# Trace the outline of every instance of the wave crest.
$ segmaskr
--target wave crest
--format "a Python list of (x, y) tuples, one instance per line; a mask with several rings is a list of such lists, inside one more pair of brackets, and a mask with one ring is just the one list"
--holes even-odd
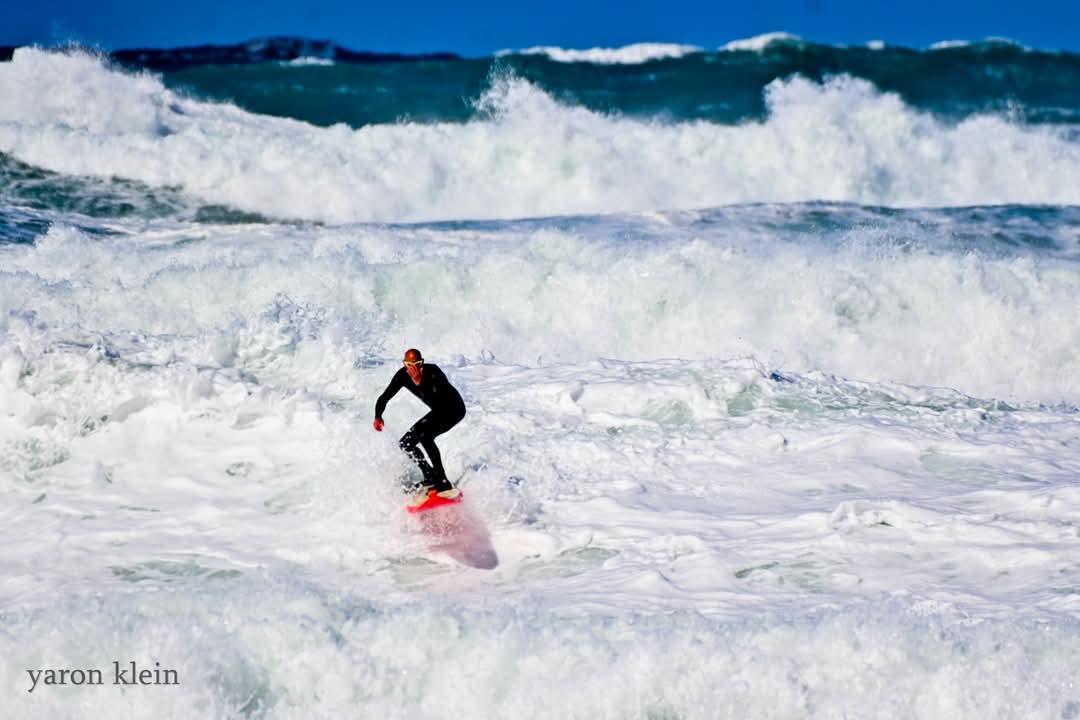
[(543, 55), (554, 61), (568, 63), (583, 62), (601, 64), (638, 64), (661, 59), (678, 58), (692, 53), (701, 52), (703, 48), (693, 45), (662, 43), (634, 43), (623, 47), (611, 48), (569, 49), (553, 46), (538, 46), (517, 50), (506, 50), (499, 52), (496, 56), (515, 55)]
[(798, 77), (775, 81), (766, 88), (767, 119), (730, 127), (701, 121), (669, 123), (628, 119), (567, 105), (527, 81), (509, 76), (496, 78), (477, 104), (482, 116), (468, 122), (320, 128), (293, 120), (255, 115), (229, 105), (194, 101), (168, 90), (152, 75), (117, 72), (91, 56), (20, 49), (12, 62), (0, 67), (0, 94), (11, 99), (0, 110), (0, 151), (32, 165), (63, 173), (136, 179), (152, 186), (177, 186), (198, 199), (273, 216), (337, 222), (495, 218), (693, 208), (735, 203), (828, 200), (892, 206), (938, 206), (1008, 203), (1080, 204), (1080, 145), (1057, 126), (1026, 126), (999, 116), (974, 116), (952, 126), (905, 104), (897, 95), (881, 92), (867, 81), (840, 75), (821, 84)]

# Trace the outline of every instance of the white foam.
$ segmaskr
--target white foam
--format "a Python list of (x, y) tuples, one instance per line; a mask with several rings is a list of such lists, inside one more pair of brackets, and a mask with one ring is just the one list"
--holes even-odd
[(567, 49), (553, 46), (537, 46), (519, 50), (502, 50), (497, 55), (515, 54), (532, 55), (545, 55), (554, 61), (568, 63), (583, 62), (601, 64), (638, 64), (655, 60), (681, 57), (692, 53), (701, 52), (702, 48), (692, 45), (664, 43), (636, 43), (616, 48)]
[[(490, 353), (510, 363), (575, 362), (601, 357), (646, 360), (678, 352), (693, 356), (756, 356), (792, 370), (830, 372), (860, 379), (946, 386), (980, 396), (1052, 402), (1080, 400), (1080, 344), (1073, 312), (1080, 284), (1073, 259), (938, 251), (931, 236), (925, 249), (890, 248), (879, 241), (894, 231), (887, 225), (837, 236), (779, 238), (747, 231), (741, 224), (699, 225), (693, 216), (626, 220), (619, 224), (581, 222), (577, 230), (560, 230), (557, 222), (469, 230), (351, 227), (332, 230), (218, 230), (214, 243), (171, 244), (188, 236), (182, 226), (149, 244), (147, 237), (104, 239), (58, 225), (33, 246), (7, 250), (0, 312), (19, 312), (28, 307), (49, 323), (83, 323), (110, 331), (157, 332), (164, 328), (187, 335), (232, 338), (229, 353), (248, 354), (252, 363), (270, 348), (305, 346), (314, 332), (312, 364), (289, 372), (334, 374), (349, 362), (345, 356), (328, 363), (325, 343), (333, 337), (371, 343), (353, 348), (359, 353), (381, 342), (408, 345), (418, 336), (435, 352), (479, 359)], [(127, 289), (122, 298), (108, 290), (117, 285)]]
[(930, 50), (939, 50), (966, 47), (971, 45), (971, 41), (961, 40), (944, 40), (933, 43), (929, 47)]
[(96, 58), (19, 49), (12, 62), (0, 64), (0, 93), (11, 100), (0, 107), (0, 150), (28, 163), (64, 173), (129, 177), (157, 186), (177, 186), (203, 200), (275, 216), (341, 222), (507, 217), (705, 207), (726, 203), (823, 199), (886, 205), (954, 205), (1017, 202), (1070, 204), (1080, 202), (1080, 144), (1055, 127), (1020, 125), (1000, 117), (980, 116), (947, 125), (860, 80), (840, 76), (821, 85), (799, 78), (773, 82), (765, 92), (769, 115), (765, 122), (728, 126), (699, 122), (669, 124), (620, 119), (561, 104), (529, 83), (513, 78), (497, 79), (479, 103), (483, 117), (464, 124), (412, 124), (319, 128), (291, 120), (252, 115), (231, 106), (191, 101), (166, 90), (155, 77), (106, 70)]
[(939, 50), (970, 47), (974, 45), (996, 45), (1009, 46), (1026, 51), (1031, 51), (1032, 48), (1010, 38), (997, 36), (987, 36), (983, 40), (975, 42), (964, 40), (947, 40), (935, 42), (929, 46), (929, 50)]
[[(211, 586), (198, 595), (150, 596), (138, 602), (117, 593), (5, 618), (0, 678), (11, 694), (8, 709), (19, 716), (67, 717), (73, 714), (186, 717), (336, 718), (358, 716), (388, 718), (573, 718), (677, 717), (698, 720), (727, 711), (743, 717), (971, 718), (1069, 717), (1076, 707), (1070, 675), (1080, 658), (1073, 625), (1064, 621), (1047, 626), (1021, 620), (966, 624), (956, 611), (921, 613), (901, 602), (851, 607), (796, 619), (754, 613), (743, 621), (723, 623), (682, 611), (655, 618), (635, 615), (556, 617), (526, 606), (476, 608), (452, 602), (398, 606), (339, 598), (323, 587), (273, 578), (270, 582), (231, 582), (230, 593)], [(149, 665), (153, 657), (177, 671), (182, 686), (115, 688), (108, 656)], [(107, 686), (74, 688), (39, 687), (30, 695), (26, 668), (46, 666), (105, 667)]]
[(293, 66), (331, 66), (335, 65), (335, 61), (329, 58), (306, 56), (302, 56), (286, 62), (282, 64)]
[(774, 43), (794, 43), (803, 42), (801, 37), (785, 32), (770, 32), (755, 36), (731, 41), (720, 47), (720, 51), (739, 51), (762, 52)]
[[(321, 228), (176, 226), (94, 238), (59, 225), (33, 247), (6, 247), (0, 255), (0, 522), (0, 680), (15, 715), (366, 717), (713, 717), (718, 710), (765, 716), (1023, 718), (1076, 712), (1070, 681), (1080, 660), (1077, 637), (1080, 500), (1075, 408), (1027, 403), (1013, 409), (948, 390), (789, 372), (774, 379), (759, 361), (723, 359), (738, 326), (754, 344), (799, 333), (791, 345), (883, 375), (906, 361), (926, 378), (939, 371), (920, 340), (1001, 382), (1027, 368), (1015, 355), (1028, 350), (1036, 377), (1058, 362), (1075, 390), (1076, 339), (1054, 335), (1074, 328), (1075, 268), (917, 252), (864, 264), (857, 251), (796, 247), (767, 261), (695, 224), (656, 218), (675, 238), (623, 227), (619, 244), (555, 229)], [(386, 411), (386, 433), (371, 430), (371, 405), (415, 337), (464, 393), (470, 414), (439, 441), (447, 467), (491, 532), (501, 564), (488, 572), (453, 565), (410, 529), (394, 486), (406, 467), (395, 440), (424, 410), (411, 396), (399, 396)], [(27, 668), (108, 667), (113, 659), (177, 669), (181, 687), (28, 689)], [(911, 301), (939, 309), (913, 339), (901, 306)], [(991, 323), (1013, 311), (1027, 319), (1004, 333)], [(634, 361), (633, 354), (683, 352), (683, 359)], [(600, 352), (620, 353), (615, 359), (566, 360)], [(539, 350), (562, 361), (525, 359)]]

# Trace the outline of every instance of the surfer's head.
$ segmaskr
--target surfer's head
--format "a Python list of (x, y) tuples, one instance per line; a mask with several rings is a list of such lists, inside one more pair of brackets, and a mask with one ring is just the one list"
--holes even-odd
[(419, 349), (411, 348), (405, 351), (403, 362), (407, 372), (414, 383), (419, 384), (422, 376), (423, 359)]

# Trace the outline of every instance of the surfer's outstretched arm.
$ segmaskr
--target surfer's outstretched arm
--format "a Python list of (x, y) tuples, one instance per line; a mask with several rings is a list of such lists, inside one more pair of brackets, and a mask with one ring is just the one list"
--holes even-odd
[(404, 369), (400, 369), (393, 377), (385, 390), (376, 401), (375, 412), (374, 426), (376, 430), (381, 431), (383, 425), (382, 416), (387, 404), (397, 393), (402, 388), (408, 376)]

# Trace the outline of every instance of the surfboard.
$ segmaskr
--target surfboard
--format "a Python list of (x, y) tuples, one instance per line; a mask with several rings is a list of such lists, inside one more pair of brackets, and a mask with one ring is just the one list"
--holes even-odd
[(458, 488), (437, 492), (433, 489), (429, 489), (414, 496), (406, 505), (406, 510), (411, 514), (427, 512), (443, 506), (458, 504), (463, 501), (463, 494)]

